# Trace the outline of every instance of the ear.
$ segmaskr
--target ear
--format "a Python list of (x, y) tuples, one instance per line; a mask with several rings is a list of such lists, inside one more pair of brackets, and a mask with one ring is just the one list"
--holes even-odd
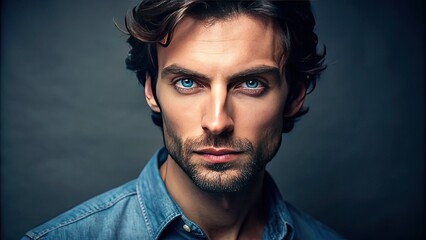
[(147, 74), (146, 73), (145, 88), (144, 86), (145, 92), (145, 97), (148, 104), (152, 111), (157, 112), (161, 112), (160, 108), (157, 102), (154, 97), (154, 95), (152, 91), (152, 84), (151, 77)]
[(286, 108), (284, 117), (291, 117), (293, 116), (302, 108), (306, 94), (306, 88), (305, 84), (301, 84), (299, 90), (298, 95), (291, 101), (293, 102), (288, 103), (288, 107)]

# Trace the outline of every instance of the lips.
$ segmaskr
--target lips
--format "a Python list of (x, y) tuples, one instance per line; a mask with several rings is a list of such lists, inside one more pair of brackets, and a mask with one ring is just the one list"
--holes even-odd
[(207, 149), (203, 149), (195, 151), (193, 152), (203, 158), (206, 161), (210, 163), (224, 163), (231, 162), (237, 159), (238, 157), (242, 152), (237, 150), (222, 148), (205, 148)]

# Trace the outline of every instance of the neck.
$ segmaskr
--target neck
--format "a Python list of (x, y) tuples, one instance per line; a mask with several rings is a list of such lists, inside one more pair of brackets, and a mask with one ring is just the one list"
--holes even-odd
[(264, 222), (264, 218), (262, 214), (262, 190), (264, 171), (260, 173), (240, 191), (232, 193), (214, 193), (204, 191), (197, 187), (193, 182), (183, 171), (170, 156), (160, 168), (161, 175), (169, 193), (182, 210), (186, 217), (197, 224), (207, 235), (208, 239), (232, 239), (253, 238), (260, 239)]

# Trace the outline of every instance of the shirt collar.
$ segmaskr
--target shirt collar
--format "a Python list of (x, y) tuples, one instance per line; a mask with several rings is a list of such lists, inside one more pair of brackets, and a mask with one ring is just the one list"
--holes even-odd
[(182, 215), (182, 211), (169, 195), (163, 181), (160, 176), (159, 167), (167, 158), (168, 153), (164, 147), (154, 154), (138, 178), (137, 187), (138, 200), (142, 209), (143, 216), (151, 239), (158, 239), (161, 233), (170, 222)]
[[(144, 219), (151, 239), (158, 239), (165, 228), (174, 220), (181, 216), (183, 220), (187, 220), (179, 207), (170, 196), (160, 175), (159, 168), (167, 158), (168, 154), (166, 149), (162, 148), (154, 154), (138, 178), (137, 187), (138, 200), (141, 207)], [(287, 237), (292, 240), (293, 232), (293, 222), (285, 201), (283, 200), (277, 187), (269, 173), (266, 173), (264, 183), (264, 193), (266, 208), (267, 219), (263, 235), (268, 239), (283, 239)]]
[(264, 228), (263, 238), (270, 239), (292, 239), (294, 234), (294, 224), (286, 203), (283, 199), (280, 193), (278, 188), (269, 173), (266, 172), (264, 182), (264, 196), (266, 207), (266, 213), (267, 219), (266, 224)]

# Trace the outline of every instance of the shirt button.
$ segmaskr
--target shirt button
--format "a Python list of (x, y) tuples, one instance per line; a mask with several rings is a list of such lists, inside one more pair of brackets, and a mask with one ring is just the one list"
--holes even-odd
[(188, 232), (191, 232), (191, 230), (189, 226), (185, 224), (184, 226), (183, 224), (183, 228), (186, 232), (190, 233)]

